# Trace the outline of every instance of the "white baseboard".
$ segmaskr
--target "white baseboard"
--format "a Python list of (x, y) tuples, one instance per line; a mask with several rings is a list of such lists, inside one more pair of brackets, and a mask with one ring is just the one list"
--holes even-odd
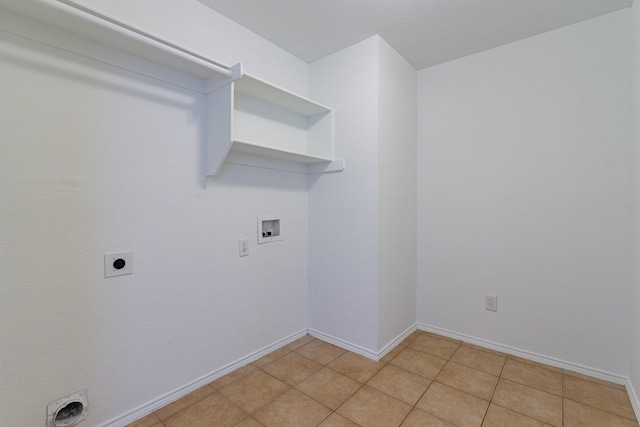
[(625, 385), (627, 392), (633, 408), (636, 415), (636, 418), (640, 420), (640, 401), (633, 385), (629, 378), (627, 378)]
[(402, 333), (397, 337), (390, 342), (378, 352), (378, 356), (376, 360), (380, 360), (411, 334), (418, 329), (418, 324), (414, 323)]
[(313, 329), (305, 329), (261, 349), (204, 376), (184, 386), (178, 388), (125, 414), (100, 425), (99, 427), (122, 427), (159, 409), (214, 381), (219, 378), (276, 350), (283, 347), (307, 334), (373, 360), (379, 361), (388, 353), (407, 337), (416, 330), (420, 330), (440, 335), (511, 355), (590, 376), (607, 381), (625, 386), (636, 415), (640, 420), (640, 401), (634, 387), (629, 378), (554, 358), (462, 334), (420, 323), (416, 323), (410, 327), (386, 345), (379, 351), (374, 351)]
[(260, 358), (280, 348), (285, 346), (307, 334), (307, 330), (305, 329), (298, 332), (239, 359), (229, 364), (206, 375), (157, 398), (134, 409), (125, 414), (99, 425), (99, 427), (122, 427), (155, 411), (220, 378), (227, 374)]
[(402, 333), (386, 345), (379, 351), (370, 350), (360, 346), (313, 329), (308, 330), (309, 334), (314, 337), (330, 343), (347, 350), (363, 356), (373, 360), (378, 361), (381, 359), (407, 337), (417, 329), (417, 324), (413, 324)]
[(626, 385), (628, 379), (619, 375), (573, 363), (559, 359), (520, 349), (477, 338), (424, 324), (418, 323), (418, 329), (440, 335), (455, 339), (511, 355), (556, 367), (579, 373), (607, 381), (618, 384)]
[(417, 329), (418, 325), (414, 324), (384, 347), (381, 351), (377, 352), (312, 329), (305, 329), (265, 347), (187, 384), (136, 408), (125, 414), (99, 425), (99, 427), (122, 427), (155, 411), (220, 378), (296, 340), (308, 334), (315, 337), (368, 358), (378, 361), (409, 335)]
[(629, 378), (596, 369), (554, 358), (496, 343), (424, 324), (418, 323), (417, 328), (421, 330), (444, 336), (501, 352), (556, 367), (579, 373), (610, 382), (624, 385), (637, 418), (640, 419), (640, 400), (632, 383)]
[(335, 345), (342, 348), (352, 352), (374, 360), (378, 360), (377, 358), (378, 354), (377, 352), (360, 346), (341, 339), (324, 333), (313, 329), (308, 330), (309, 335)]

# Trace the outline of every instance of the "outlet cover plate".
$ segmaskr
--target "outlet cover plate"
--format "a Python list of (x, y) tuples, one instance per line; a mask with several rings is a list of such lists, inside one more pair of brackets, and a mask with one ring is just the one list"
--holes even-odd
[(104, 264), (105, 278), (133, 274), (133, 252), (122, 252), (120, 253), (110, 253), (104, 254)]
[(283, 239), (281, 224), (281, 216), (264, 216), (262, 217), (258, 217), (258, 244), (262, 244), (267, 243), (284, 240)]
[(240, 239), (239, 242), (239, 256), (242, 257), (247, 256), (250, 254), (249, 247), (249, 243), (248, 239)]
[(485, 306), (486, 310), (496, 312), (498, 311), (497, 302), (497, 296), (493, 296), (487, 295), (485, 297)]

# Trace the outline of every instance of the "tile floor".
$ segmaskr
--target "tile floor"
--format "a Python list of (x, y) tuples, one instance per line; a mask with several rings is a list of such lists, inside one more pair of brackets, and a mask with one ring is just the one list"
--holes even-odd
[(208, 426), (264, 427), (309, 426), (332, 427), (367, 426), (482, 427), (555, 426), (578, 427), (639, 427), (630, 402), (623, 386), (522, 359), (417, 330), (378, 363), (308, 335), (187, 395), (126, 427), (201, 427)]

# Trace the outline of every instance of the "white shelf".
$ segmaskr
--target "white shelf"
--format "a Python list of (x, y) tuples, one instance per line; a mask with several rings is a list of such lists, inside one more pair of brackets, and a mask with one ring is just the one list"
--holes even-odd
[(328, 113), (331, 109), (306, 98), (302, 97), (287, 90), (266, 82), (255, 77), (250, 77), (236, 81), (235, 86), (236, 92), (248, 95), (285, 109), (297, 112), (306, 116), (311, 116)]
[(224, 162), (261, 167), (273, 168), (305, 173), (331, 172), (344, 170), (344, 161), (333, 159), (333, 113), (330, 108), (254, 77), (245, 75), (235, 81), (208, 94), (208, 115), (214, 118), (208, 125), (207, 175), (216, 175)]
[(243, 73), (241, 63), (229, 67), (198, 53), (137, 28), (132, 25), (85, 6), (79, 0), (0, 0), (0, 30), (123, 69), (204, 94), (207, 99), (207, 175), (215, 175), (224, 162), (308, 173), (344, 170), (344, 161), (333, 159), (333, 113), (331, 109), (287, 90)]
[(305, 164), (314, 164), (334, 161), (330, 158), (314, 156), (303, 153), (277, 149), (255, 143), (237, 140), (234, 140), (232, 147), (232, 151), (235, 152), (278, 159)]

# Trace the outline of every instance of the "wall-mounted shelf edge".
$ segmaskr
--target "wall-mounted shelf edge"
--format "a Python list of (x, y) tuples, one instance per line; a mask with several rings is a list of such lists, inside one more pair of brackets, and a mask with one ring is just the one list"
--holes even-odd
[(344, 160), (336, 160), (319, 163), (310, 164), (306, 164), (288, 161), (275, 158), (258, 156), (232, 151), (225, 160), (225, 164), (248, 166), (258, 168), (277, 170), (305, 174), (315, 174), (335, 172), (342, 172), (345, 168), (345, 164)]
[(256, 143), (246, 141), (236, 140), (233, 141), (231, 151), (236, 152), (240, 152), (257, 156), (274, 158), (282, 160), (306, 164), (313, 164), (330, 162), (334, 159), (323, 157), (310, 155), (305, 153), (298, 152), (275, 148), (266, 146)]

